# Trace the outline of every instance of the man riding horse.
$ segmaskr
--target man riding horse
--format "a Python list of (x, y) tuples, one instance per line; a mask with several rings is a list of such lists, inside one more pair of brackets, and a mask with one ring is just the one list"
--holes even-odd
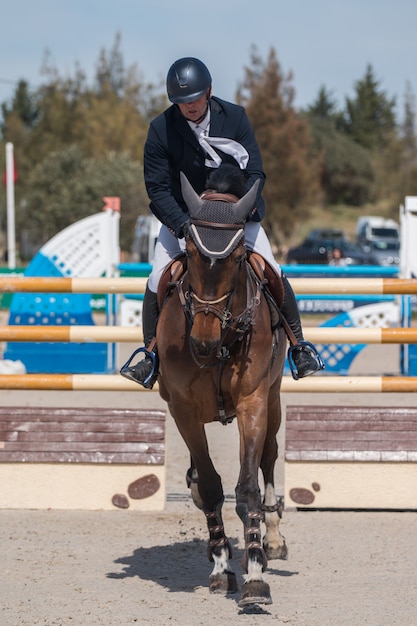
[[(292, 375), (296, 379), (310, 375), (325, 367), (314, 346), (304, 340), (298, 307), (292, 288), (274, 258), (268, 238), (260, 223), (265, 214), (265, 203), (261, 194), (265, 179), (260, 152), (254, 133), (244, 108), (212, 96), (212, 80), (208, 68), (199, 59), (187, 57), (175, 61), (167, 73), (167, 93), (172, 105), (151, 122), (144, 150), (144, 178), (152, 212), (162, 223), (155, 249), (152, 271), (148, 280), (143, 305), (143, 331), (145, 347), (135, 351), (121, 371), (121, 375), (151, 389), (158, 376), (158, 359), (154, 340), (159, 312), (157, 297), (158, 284), (164, 269), (172, 259), (178, 256), (185, 248), (184, 232), (189, 222), (189, 215), (181, 191), (180, 172), (184, 173), (196, 192), (200, 194), (206, 189), (208, 174), (225, 162), (233, 164), (244, 172), (247, 190), (260, 179), (256, 203), (245, 225), (245, 242), (247, 250), (259, 253), (272, 271), (268, 286), (277, 302), (278, 294), (274, 292), (274, 283), (282, 282), (284, 294), (281, 312), (289, 327), (294, 340), (289, 352)], [(134, 365), (130, 364), (137, 352), (144, 352), (145, 358)]]

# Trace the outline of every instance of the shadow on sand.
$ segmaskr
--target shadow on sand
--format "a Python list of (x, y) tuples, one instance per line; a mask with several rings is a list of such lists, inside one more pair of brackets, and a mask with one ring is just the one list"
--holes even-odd
[[(207, 557), (207, 543), (199, 538), (194, 540), (144, 548), (138, 548), (130, 556), (123, 556), (115, 560), (114, 563), (122, 566), (122, 571), (108, 573), (107, 578), (118, 580), (133, 577), (154, 582), (172, 593), (179, 592), (193, 593), (200, 588), (208, 587), (212, 566)], [(237, 547), (239, 539), (230, 539), (234, 557), (230, 563), (237, 574), (239, 589), (244, 584), (243, 573), (240, 563), (244, 552)], [(267, 574), (288, 577), (299, 573), (268, 567)], [(242, 609), (240, 613), (251, 613), (268, 614), (266, 610), (260, 607), (250, 606)], [(239, 602), (240, 593), (226, 596)]]

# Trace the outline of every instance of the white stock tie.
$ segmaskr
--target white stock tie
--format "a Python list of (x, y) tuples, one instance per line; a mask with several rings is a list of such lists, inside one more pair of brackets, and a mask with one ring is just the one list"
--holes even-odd
[(213, 147), (217, 148), (223, 152), (232, 156), (236, 161), (242, 170), (246, 168), (249, 160), (249, 155), (246, 149), (238, 142), (228, 138), (218, 137), (213, 137), (205, 134), (205, 130), (198, 126), (197, 125), (196, 130), (198, 133), (198, 139), (201, 146), (210, 157), (210, 159), (206, 159), (205, 164), (207, 167), (218, 168), (222, 162), (222, 160), (220, 156)]

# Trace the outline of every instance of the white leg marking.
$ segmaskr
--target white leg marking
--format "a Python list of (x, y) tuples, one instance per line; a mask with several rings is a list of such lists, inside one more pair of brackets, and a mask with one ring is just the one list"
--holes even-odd
[(226, 572), (231, 572), (232, 569), (229, 563), (229, 556), (227, 548), (222, 548), (220, 556), (212, 555), (214, 560), (214, 566), (210, 576), (220, 575)]
[(248, 573), (244, 576), (245, 582), (258, 581), (265, 581), (262, 572), (262, 564), (255, 560), (250, 559), (248, 562)]
[[(265, 521), (266, 531), (264, 539), (264, 545), (276, 549), (284, 545), (284, 540), (280, 533), (279, 528), (280, 519), (277, 512), (265, 512)], [(265, 505), (270, 506), (274, 506), (276, 503), (276, 496), (274, 487), (269, 482), (265, 487)]]

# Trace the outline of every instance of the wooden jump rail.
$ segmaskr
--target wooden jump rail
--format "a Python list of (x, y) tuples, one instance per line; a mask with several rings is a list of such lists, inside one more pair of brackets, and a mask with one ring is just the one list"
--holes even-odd
[(128, 294), (137, 294), (144, 293), (146, 286), (147, 279), (143, 278), (129, 278), (125, 277), (109, 278), (76, 278), (54, 277), (33, 277), (4, 275), (0, 277), (0, 291), (10, 293), (17, 293), (21, 292), (38, 293), (52, 292), (61, 293)]
[[(131, 294), (143, 293), (146, 285), (146, 278), (65, 278), (0, 276), (0, 291), (11, 292), (53, 292)], [(100, 342), (125, 341), (137, 343), (143, 341), (142, 329), (138, 327), (98, 326), (56, 326), (42, 325), (0, 327), (0, 341), (39, 341)], [(377, 392), (417, 392), (417, 377), (397, 377), (375, 376), (346, 377), (325, 375), (294, 381), (288, 375), (283, 378), (282, 391), (291, 393), (309, 392), (332, 393), (355, 392), (361, 393)], [(43, 374), (27, 374), (23, 375), (0, 375), (0, 389), (49, 389), (103, 391), (145, 391), (142, 387), (124, 379), (119, 375)], [(334, 293), (357, 294), (417, 294), (417, 279), (367, 278), (348, 278), (300, 279), (294, 278), (292, 283), (296, 292), (302, 294), (330, 294)], [(306, 338), (312, 342), (355, 343), (417, 343), (417, 328), (325, 328), (305, 328)]]
[(112, 509), (116, 508), (130, 508), (136, 510), (162, 510), (165, 502), (165, 411), (155, 410), (101, 408), (24, 407), (0, 407), (0, 480), (2, 487), (0, 494), (0, 508)]
[[(0, 291), (7, 292), (54, 292), (108, 294), (137, 294), (144, 293), (147, 279), (143, 278), (120, 277), (114, 278), (92, 278), (32, 277), (4, 275), (0, 277)], [(290, 280), (296, 294), (362, 294), (385, 295), (417, 294), (417, 279), (377, 278), (339, 278), (294, 278)]]
[(299, 508), (417, 509), (417, 407), (333, 406), (287, 406), (285, 444), (285, 501), (287, 507), (295, 506)]
[[(126, 391), (148, 393), (159, 391), (157, 382), (152, 391), (144, 389), (141, 385), (130, 381), (117, 374), (5, 374), (0, 376), (0, 389), (40, 390), (89, 391)], [(385, 376), (337, 376), (317, 375), (295, 381), (289, 376), (284, 375), (281, 390), (285, 393), (417, 393), (417, 377)]]
[[(0, 341), (68, 342), (135, 342), (139, 343), (143, 340), (143, 336), (141, 327), (76, 325), (72, 326), (32, 325), (13, 325), (9, 326), (0, 326)], [(361, 328), (321, 327), (317, 328), (305, 327), (304, 332), (306, 339), (314, 343), (388, 344), (417, 343), (417, 328)]]

